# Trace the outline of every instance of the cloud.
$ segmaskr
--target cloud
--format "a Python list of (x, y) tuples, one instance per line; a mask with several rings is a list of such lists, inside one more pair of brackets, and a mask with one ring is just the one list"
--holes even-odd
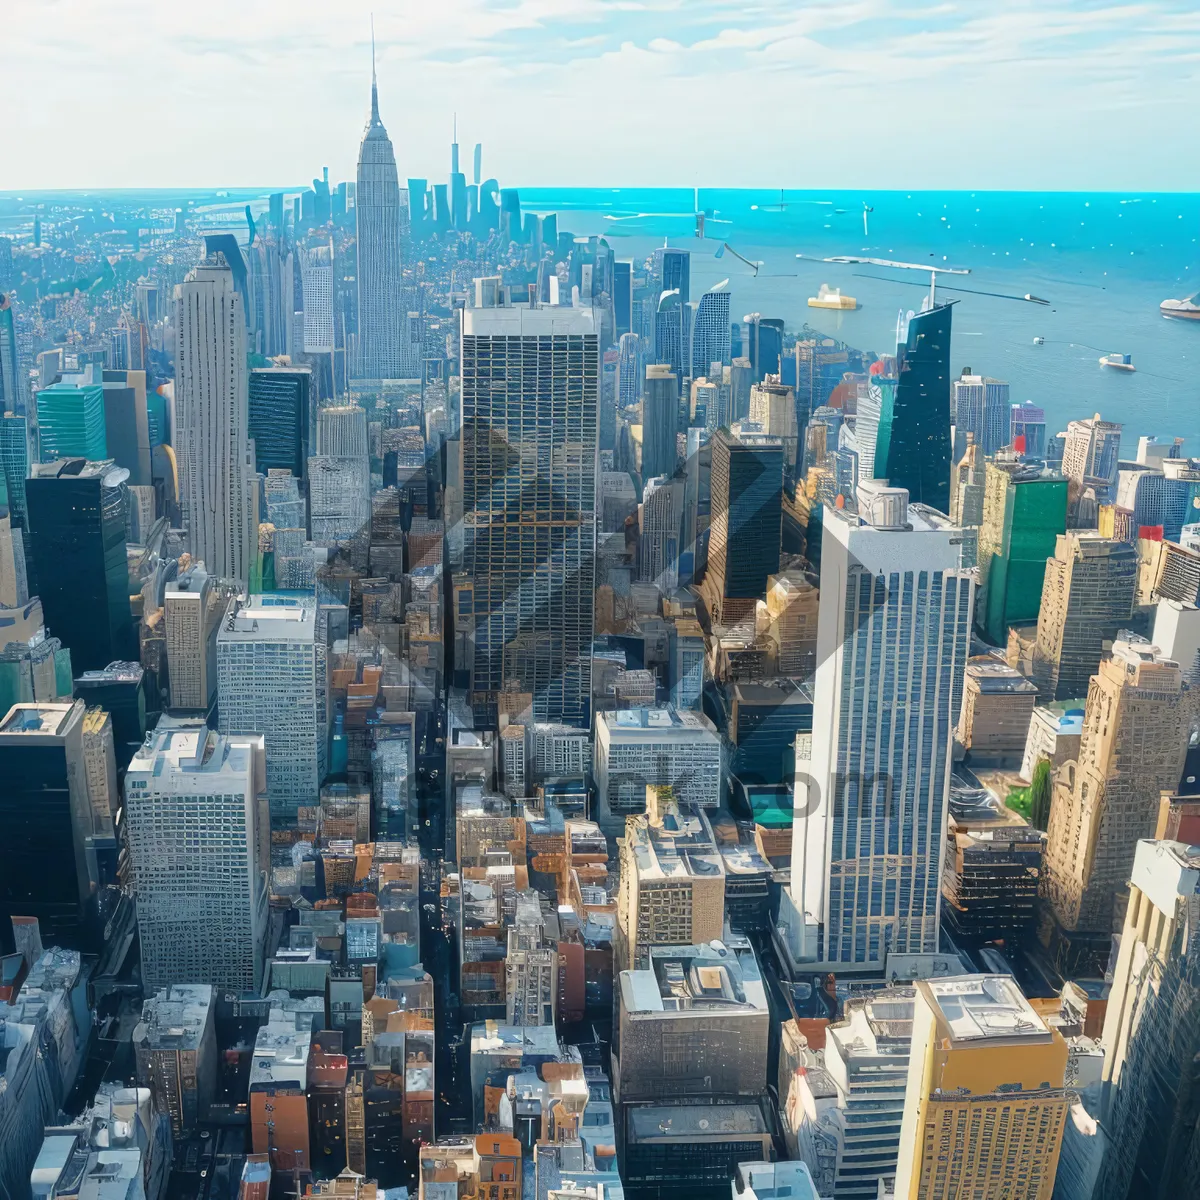
[(1196, 91), (1200, 16), (1191, 0), (960, 0), (761, 0), (746, 5), (717, 0), (344, 0), (332, 11), (326, 1), (206, 0), (201, 21), (192, 7), (153, 0), (6, 0), (0, 67), (11, 102), (0, 130), (0, 187), (297, 183), (328, 163), (335, 178), (351, 177), (368, 98), (371, 10), (375, 14), (381, 102), (404, 174), (439, 176), (444, 170), (451, 115), (457, 109), (464, 141), (484, 140), (488, 173), (518, 184), (761, 184), (794, 186), (870, 182), (877, 186), (1077, 186), (1200, 187), (1200, 157), (1189, 107), (1178, 99)]

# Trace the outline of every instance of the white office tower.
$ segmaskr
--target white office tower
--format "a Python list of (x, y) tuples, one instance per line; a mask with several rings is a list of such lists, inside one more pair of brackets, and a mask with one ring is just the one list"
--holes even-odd
[(215, 576), (246, 582), (256, 553), (258, 536), (252, 459), (248, 434), (248, 385), (245, 324), (241, 298), (235, 291), (232, 272), (221, 254), (205, 260), (189, 273), (176, 292), (176, 369), (174, 436), (179, 476), (181, 514), (193, 557), (204, 561)]
[(647, 786), (671, 787), (677, 800), (711, 809), (721, 805), (722, 752), (721, 739), (713, 723), (700, 712), (680, 711), (671, 706), (660, 708), (642, 708), (596, 714), (594, 770), (598, 801), (596, 820), (608, 832), (622, 831), (627, 816), (645, 813)]
[(874, 970), (884, 966), (889, 953), (928, 954), (938, 950), (939, 888), (949, 793), (952, 737), (958, 716), (972, 620), (973, 582), (959, 567), (958, 531), (945, 516), (922, 504), (909, 504), (907, 490), (865, 481), (858, 488), (859, 515), (826, 508), (822, 554), (811, 762), (797, 761), (790, 899), (785, 899), (780, 922), (788, 953), (801, 970)]
[(653, 582), (665, 595), (674, 592), (678, 585), (678, 564), (683, 494), (683, 481), (660, 476), (647, 481), (643, 496), (640, 517), (639, 566), (639, 580)]
[(295, 824), (297, 807), (316, 805), (325, 769), (328, 689), (325, 642), (317, 634), (315, 600), (255, 595), (234, 603), (221, 622), (217, 642), (219, 729), (224, 734), (261, 734), (265, 737), (266, 779), (273, 825)]
[(369, 459), (357, 457), (336, 457), (320, 455), (308, 459), (310, 520), (313, 544), (324, 548), (345, 545), (356, 539), (363, 541), (368, 539), (371, 511), (370, 496)]
[(316, 451), (318, 455), (368, 458), (369, 448), (366, 410), (356, 405), (322, 407), (317, 412)]
[(301, 251), (302, 265), (302, 286), (304, 310), (303, 349), (305, 354), (332, 354), (335, 348), (333, 250), (331, 244)]
[(393, 147), (379, 114), (377, 86), (373, 66), (370, 116), (359, 151), (355, 205), (357, 244), (358, 337), (359, 376), (372, 379), (389, 379), (402, 377), (401, 327), (405, 308), (402, 299), (401, 239), (401, 195)]
[(263, 826), (264, 751), (261, 737), (219, 735), (198, 720), (155, 729), (131, 761), (125, 780), (125, 812), (137, 906), (143, 982), (148, 991), (180, 983), (205, 984), (234, 992), (257, 991), (261, 985), (268, 910), (267, 884), (269, 833)]
[(368, 536), (371, 512), (369, 447), (366, 411), (357, 405), (323, 407), (317, 414), (316, 455), (308, 460), (310, 521), (313, 544), (325, 547), (345, 545), (358, 537), (361, 541)]
[(596, 322), (592, 309), (507, 307), (469, 308), (462, 310), (461, 388), (463, 505), (465, 530), (462, 573), (455, 576), (455, 609), (466, 640), (466, 660), (474, 692), (497, 692), (512, 678), (532, 697), (535, 720), (586, 726), (589, 722), (595, 567), (597, 426), (600, 365)]
[(219, 602), (219, 594), (202, 563), (194, 563), (164, 588), (164, 617), (169, 686), (169, 705), (174, 710), (207, 711), (215, 695), (216, 685), (215, 641), (219, 614), (211, 611)]

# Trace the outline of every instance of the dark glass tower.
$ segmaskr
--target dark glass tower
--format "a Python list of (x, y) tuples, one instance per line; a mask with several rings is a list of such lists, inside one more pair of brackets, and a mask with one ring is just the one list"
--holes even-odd
[(145, 694), (143, 687), (144, 670), (138, 663), (114, 661), (101, 670), (88, 670), (74, 680), (74, 694), (90, 707), (100, 707), (111, 715), (115, 756), (119, 770), (125, 770), (137, 749), (143, 743), (147, 730)]
[(951, 460), (950, 421), (950, 369), (951, 305), (940, 305), (910, 317), (905, 344), (898, 346), (898, 375), (895, 383), (881, 382), (882, 401), (874, 473), (876, 478), (888, 479), (890, 486), (907, 488), (911, 501), (924, 503), (944, 513), (949, 513)]
[(258, 368), (251, 370), (249, 378), (249, 434), (254, 441), (256, 470), (264, 475), (271, 469), (284, 469), (299, 478), (304, 478), (308, 456), (313, 452), (311, 431), (313, 424), (312, 374), (309, 370), (296, 368)]
[(0, 720), (0, 868), (0, 952), (12, 950), (12, 916), (37, 917), (44, 944), (88, 950), (86, 910), (90, 888), (86, 862), (86, 837), (91, 831), (82, 739), (84, 704), (77, 702), (18, 705)]
[(616, 260), (613, 266), (613, 276), (614, 286), (613, 291), (615, 330), (615, 337), (618, 341), (622, 335), (632, 331), (633, 289), (632, 261)]
[(715, 598), (750, 600), (765, 597), (768, 576), (778, 571), (781, 541), (783, 454), (781, 439), (760, 434), (739, 433), (736, 425), (733, 430), (720, 429), (712, 440), (711, 493), (711, 522), (707, 573), (713, 577), (711, 587)]
[(65, 459), (37, 466), (26, 487), (31, 553), (47, 628), (70, 649), (73, 667), (78, 671), (97, 670), (116, 660), (134, 659), (138, 655), (131, 614), (125, 544), (126, 473), (109, 461), (98, 464), (81, 459)]

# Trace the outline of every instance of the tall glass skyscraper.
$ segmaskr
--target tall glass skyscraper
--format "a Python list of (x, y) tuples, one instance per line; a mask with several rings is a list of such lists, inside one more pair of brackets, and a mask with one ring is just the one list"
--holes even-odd
[(535, 719), (587, 727), (590, 719), (590, 666), (595, 578), (595, 480), (598, 429), (599, 341), (592, 310), (571, 308), (483, 307), (462, 310), (462, 435), (464, 538), (463, 572), (454, 581), (456, 621), (464, 640), (471, 687), (476, 693), (496, 692), (512, 677), (532, 696)]
[(90, 463), (78, 458), (38, 466), (26, 485), (30, 537), (28, 542), (47, 627), (70, 649), (72, 665), (77, 672), (103, 668), (113, 661), (137, 658), (137, 643), (132, 624), (125, 546), (126, 471), (116, 468), (112, 462)]
[(904, 491), (875, 483), (858, 487), (860, 518), (843, 509), (825, 508), (811, 762), (797, 764), (790, 899), (781, 913), (791, 957), (805, 969), (879, 969), (890, 953), (934, 953), (938, 950), (941, 858), (949, 796), (952, 738), (959, 711), (964, 668), (970, 647), (973, 582), (959, 567), (959, 530), (935, 510), (907, 503)]
[(699, 302), (691, 330), (691, 372), (693, 380), (708, 375), (713, 362), (729, 365), (731, 361), (730, 293), (726, 291), (711, 291), (704, 293)]
[(401, 199), (393, 146), (379, 115), (377, 83), (373, 64), (370, 118), (361, 143), (358, 163), (356, 199), (359, 375), (365, 378), (382, 379), (402, 377), (402, 321), (405, 314), (402, 299), (401, 236)]
[(254, 442), (256, 470), (264, 475), (271, 469), (285, 469), (298, 478), (304, 478), (308, 458), (313, 449), (316, 401), (312, 371), (308, 368), (272, 367), (251, 369), (249, 380), (249, 433)]
[(659, 476), (673, 476), (677, 462), (678, 378), (668, 364), (652, 364), (647, 367), (642, 406), (642, 465), (641, 476), (644, 481)]
[(945, 514), (949, 512), (951, 459), (950, 424), (950, 371), (951, 305), (940, 305), (914, 315), (908, 320), (906, 341), (897, 347), (898, 377), (894, 383), (881, 378), (882, 403), (874, 468), (875, 477), (907, 490), (912, 501), (926, 504)]
[(24, 390), (20, 378), (13, 306), (9, 296), (0, 291), (0, 411), (24, 414), (26, 406)]

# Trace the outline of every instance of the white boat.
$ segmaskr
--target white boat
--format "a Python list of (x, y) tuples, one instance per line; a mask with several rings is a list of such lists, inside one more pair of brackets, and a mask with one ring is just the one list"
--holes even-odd
[(1033, 344), (1038, 345), (1045, 345), (1045, 338), (1042, 336), (1035, 336), (1033, 339)]
[(1184, 299), (1166, 299), (1160, 305), (1160, 311), (1163, 316), (1174, 319), (1193, 320), (1200, 320), (1200, 294), (1196, 293)]
[(1136, 370), (1130, 354), (1113, 353), (1102, 356), (1099, 360), (1099, 364), (1103, 367), (1107, 367), (1132, 373)]
[(831, 289), (824, 282), (820, 287), (817, 297), (808, 298), (808, 307), (845, 311), (857, 309), (858, 305), (856, 298), (842, 295), (839, 288)]

